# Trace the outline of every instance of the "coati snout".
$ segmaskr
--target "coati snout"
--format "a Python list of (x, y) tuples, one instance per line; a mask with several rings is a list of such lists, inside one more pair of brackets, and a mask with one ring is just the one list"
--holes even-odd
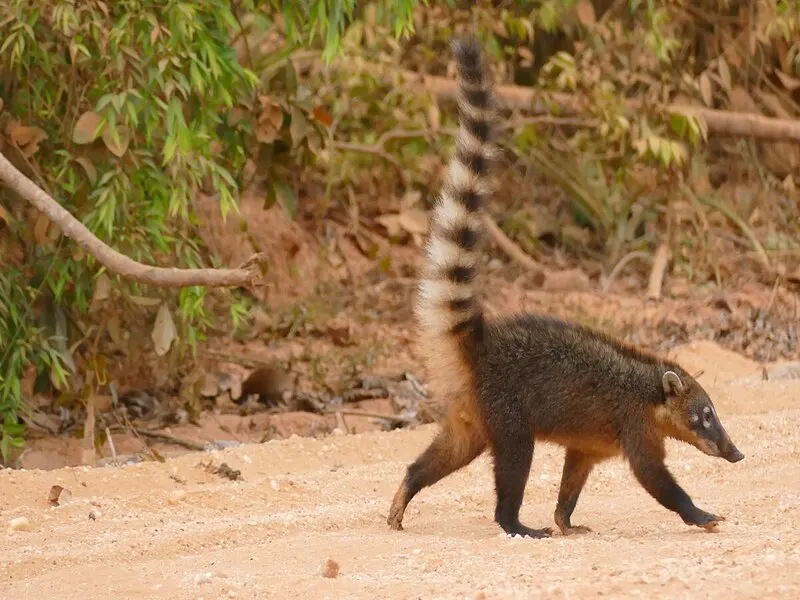
[(686, 374), (681, 377), (676, 372), (669, 370), (662, 375), (662, 384), (664, 389), (666, 414), (661, 414), (662, 418), (668, 417), (669, 425), (676, 429), (666, 434), (691, 444), (707, 455), (723, 458), (734, 464), (745, 457), (732, 441), (720, 421), (712, 401), (707, 393), (694, 378)]

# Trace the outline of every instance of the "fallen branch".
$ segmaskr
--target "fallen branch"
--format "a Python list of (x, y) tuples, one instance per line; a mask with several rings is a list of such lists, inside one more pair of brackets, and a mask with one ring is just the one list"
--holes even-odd
[(154, 441), (168, 444), (177, 445), (192, 451), (206, 451), (206, 446), (205, 445), (189, 440), (177, 437), (161, 432), (152, 431), (139, 428), (133, 428), (133, 431), (138, 435), (142, 437), (146, 437)]
[(411, 424), (417, 422), (417, 419), (405, 416), (372, 412), (348, 409), (329, 408), (325, 410), (325, 414), (334, 414), (338, 413), (342, 415), (355, 416), (380, 419), (391, 421), (404, 424)]
[(91, 233), (87, 228), (56, 201), (12, 165), (4, 156), (0, 153), (0, 178), (7, 186), (50, 218), (61, 230), (64, 234), (72, 239), (111, 273), (143, 283), (164, 287), (188, 287), (197, 285), (211, 287), (240, 286), (256, 283), (260, 276), (258, 264), (264, 260), (264, 255), (256, 254), (236, 269), (192, 269), (166, 268), (146, 265), (135, 261), (111, 248)]
[(511, 258), (519, 263), (524, 267), (533, 271), (538, 274), (545, 276), (547, 275), (546, 270), (527, 254), (508, 237), (503, 231), (492, 219), (487, 213), (484, 217), (484, 223), (490, 236), (497, 246)]
[(661, 295), (663, 280), (670, 254), (670, 248), (665, 244), (661, 244), (657, 249), (653, 260), (653, 264), (650, 275), (646, 294), (646, 298), (650, 300), (659, 300)]
[[(672, 104), (662, 107), (667, 113), (692, 115), (705, 121), (710, 133), (738, 137), (748, 137), (767, 140), (794, 140), (800, 142), (800, 121), (737, 112), (716, 110), (694, 105)], [(550, 113), (553, 103), (566, 113), (582, 113), (587, 112), (580, 99), (568, 94), (551, 92), (545, 95), (534, 88), (511, 85), (500, 85), (495, 87), (495, 94), (500, 107), (509, 109), (516, 108), (535, 114)], [(370, 63), (362, 61), (337, 61), (334, 66), (343, 70), (361, 70), (378, 79), (386, 79), (397, 73), (406, 84), (425, 89), (441, 101), (455, 100), (458, 88), (457, 82), (445, 77), (420, 74), (405, 70), (393, 69), (387, 65)], [(627, 105), (633, 109), (641, 109), (645, 103), (637, 100), (626, 100)]]

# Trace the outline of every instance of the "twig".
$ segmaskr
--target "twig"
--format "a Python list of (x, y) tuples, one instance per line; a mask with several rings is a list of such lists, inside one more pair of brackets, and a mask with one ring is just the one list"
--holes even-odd
[(115, 466), (119, 465), (118, 464), (117, 455), (114, 443), (112, 436), (108, 427), (105, 427), (105, 432), (106, 436), (112, 455), (112, 461)]
[(211, 287), (240, 286), (256, 283), (260, 276), (258, 266), (266, 257), (256, 254), (236, 269), (186, 269), (157, 267), (139, 263), (111, 248), (95, 236), (78, 220), (65, 209), (60, 204), (17, 169), (0, 153), (0, 178), (10, 188), (50, 218), (61, 230), (64, 234), (72, 239), (112, 273), (143, 283), (147, 283), (162, 287), (186, 287), (198, 285)]
[(337, 410), (335, 413), (337, 423), (337, 427), (342, 430), (343, 433), (349, 434), (350, 432), (344, 417), (341, 411)]
[(132, 428), (139, 435), (156, 441), (180, 446), (193, 451), (206, 451), (206, 446), (193, 441), (180, 438), (161, 432), (152, 431), (138, 428)]
[(491, 237), (498, 247), (510, 257), (518, 262), (523, 266), (535, 272), (546, 276), (546, 270), (540, 265), (513, 242), (492, 219), (488, 214), (484, 214), (484, 223)]
[(628, 263), (635, 259), (651, 260), (651, 256), (647, 252), (641, 251), (632, 251), (619, 260), (601, 286), (602, 292), (607, 292), (615, 279)]
[(663, 280), (669, 257), (669, 246), (663, 243), (658, 247), (653, 260), (653, 264), (649, 279), (647, 292), (646, 295), (647, 299), (658, 300), (661, 296)]
[(95, 411), (95, 396), (93, 391), (90, 391), (87, 399), (86, 408), (86, 417), (84, 425), (82, 448), (82, 464), (86, 465), (95, 466), (96, 461), (95, 440), (95, 422), (96, 418)]
[(415, 418), (390, 414), (384, 414), (375, 412), (363, 411), (351, 409), (332, 409), (330, 408), (325, 410), (325, 414), (332, 414), (339, 413), (342, 415), (346, 415), (382, 419), (405, 424), (410, 424), (417, 421)]

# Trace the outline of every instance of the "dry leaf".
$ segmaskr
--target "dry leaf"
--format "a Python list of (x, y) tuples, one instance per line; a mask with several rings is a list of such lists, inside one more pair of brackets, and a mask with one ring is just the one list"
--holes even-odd
[(98, 136), (97, 130), (101, 120), (101, 116), (97, 113), (93, 111), (87, 111), (79, 117), (73, 130), (72, 139), (74, 143), (83, 145), (92, 143)]
[(110, 294), (110, 280), (106, 273), (101, 273), (96, 280), (92, 302), (94, 304), (102, 301), (108, 298)]
[(60, 506), (69, 503), (72, 498), (72, 493), (68, 489), (58, 485), (53, 485), (50, 490), (48, 498), (51, 505)]
[(8, 129), (12, 143), (19, 147), (23, 155), (27, 158), (31, 157), (38, 149), (40, 143), (48, 138), (47, 134), (40, 128), (24, 126), (17, 123), (11, 123)]
[(4, 104), (3, 98), (1, 96), (0, 98), (0, 112), (2, 112)]
[(399, 215), (395, 214), (388, 214), (376, 217), (377, 222), (384, 226), (389, 236), (393, 238), (400, 236), (403, 230), (400, 225), (399, 220)]
[(743, 112), (757, 114), (761, 113), (759, 112), (757, 105), (750, 95), (741, 86), (737, 86), (732, 88), (729, 94), (731, 109), (738, 112)]
[(702, 73), (699, 79), (699, 85), (700, 89), (701, 97), (703, 101), (706, 106), (712, 106), (713, 102), (713, 98), (711, 84), (709, 77), (706, 73)]
[(262, 110), (258, 117), (258, 122), (256, 128), (256, 136), (259, 142), (264, 143), (271, 143), (276, 139), (283, 123), (284, 115), (282, 107), (278, 104), (271, 100), (269, 96), (263, 95), (259, 97), (262, 108)]
[(577, 17), (582, 24), (587, 27), (590, 27), (594, 25), (596, 21), (596, 17), (593, 4), (587, 0), (580, 0), (576, 6)]
[(800, 88), (800, 79), (793, 77), (778, 70), (774, 71), (781, 82), (788, 91), (792, 92)]
[(37, 244), (42, 246), (46, 244), (48, 240), (47, 238), (47, 234), (50, 223), (49, 217), (44, 213), (39, 213), (39, 214), (34, 227), (34, 238)]
[(117, 140), (114, 139), (110, 128), (105, 128), (102, 135), (102, 138), (106, 146), (113, 154), (119, 158), (123, 156), (127, 150), (131, 139), (131, 131), (128, 127), (120, 126), (117, 129)]
[(322, 123), (328, 127), (330, 127), (333, 122), (333, 118), (327, 110), (322, 106), (318, 106), (313, 109), (312, 115), (314, 119)]
[(431, 129), (437, 131), (441, 126), (441, 112), (439, 108), (438, 103), (433, 102), (428, 105), (427, 114), (428, 121)]
[(84, 157), (79, 157), (74, 160), (83, 167), (90, 181), (93, 185), (97, 180), (98, 175), (96, 169), (93, 164), (88, 158)]
[(730, 71), (728, 65), (723, 56), (719, 56), (718, 69), (721, 80), (723, 85), (723, 89), (727, 92), (730, 92), (732, 83), (731, 82), (731, 76)]
[(164, 303), (162, 303), (157, 314), (151, 335), (155, 351), (158, 356), (164, 356), (169, 350), (172, 343), (177, 338), (177, 331), (168, 306)]

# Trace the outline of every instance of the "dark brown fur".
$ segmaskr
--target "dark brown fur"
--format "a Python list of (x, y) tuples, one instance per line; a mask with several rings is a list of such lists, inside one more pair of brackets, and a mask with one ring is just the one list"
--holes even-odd
[(406, 506), (418, 492), (468, 464), (488, 448), (493, 456), (497, 499), (495, 519), (506, 533), (542, 537), (551, 535), (551, 528), (531, 529), (520, 522), (519, 513), (533, 458), (534, 440), (560, 444), (567, 450), (554, 519), (563, 535), (589, 529), (571, 524), (571, 517), (587, 479), (595, 465), (614, 456), (626, 458), (640, 484), (663, 506), (675, 512), (688, 524), (712, 529), (723, 518), (698, 509), (663, 464), (667, 436), (692, 444), (706, 453), (735, 462), (743, 458), (720, 423), (710, 398), (696, 380), (675, 363), (633, 348), (592, 330), (549, 317), (529, 314), (487, 321), (476, 298), (474, 288), (477, 247), (482, 237), (479, 213), (487, 192), (488, 166), (496, 153), (490, 141), (492, 109), (491, 89), (479, 47), (471, 40), (453, 45), (461, 83), (460, 106), (461, 127), (456, 152), (451, 161), (450, 176), (433, 211), (427, 266), (422, 276), (417, 311), (422, 327), (422, 346), (433, 388), (448, 401), (448, 413), (435, 440), (410, 466), (393, 499), (387, 523), (400, 530)]

